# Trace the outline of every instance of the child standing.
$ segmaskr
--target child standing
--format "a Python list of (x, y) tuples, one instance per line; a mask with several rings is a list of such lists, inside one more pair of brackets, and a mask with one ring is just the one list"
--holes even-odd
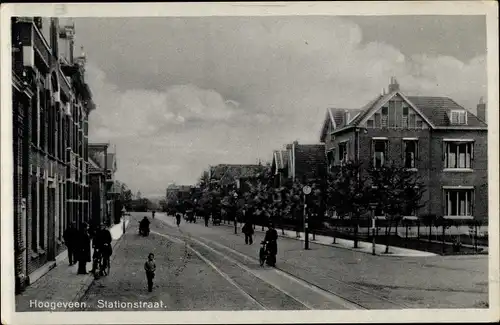
[(145, 263), (144, 268), (146, 272), (146, 274), (148, 285), (148, 291), (152, 293), (153, 283), (153, 278), (155, 277), (155, 273), (156, 267), (154, 260), (154, 255), (155, 254), (151, 253), (148, 255), (148, 259)]

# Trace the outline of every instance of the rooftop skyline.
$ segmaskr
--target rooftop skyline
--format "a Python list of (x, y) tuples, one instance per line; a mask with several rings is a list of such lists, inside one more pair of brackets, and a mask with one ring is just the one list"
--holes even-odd
[(405, 95), (448, 96), (474, 113), (480, 97), (486, 97), (486, 29), (484, 17), (476, 16), (370, 16), (366, 17), (282, 16), (278, 17), (88, 18), (74, 19), (76, 27), (76, 48), (84, 46), (87, 57), (87, 80), (93, 92), (97, 108), (90, 116), (89, 133), (91, 142), (109, 142), (116, 144), (119, 166), (116, 177), (127, 184), (134, 192), (139, 189), (145, 195), (163, 195), (168, 184), (193, 184), (210, 164), (253, 164), (272, 160), (272, 152), (295, 140), (301, 143), (317, 143), (327, 107), (360, 108), (387, 87), (391, 77), (395, 75)]

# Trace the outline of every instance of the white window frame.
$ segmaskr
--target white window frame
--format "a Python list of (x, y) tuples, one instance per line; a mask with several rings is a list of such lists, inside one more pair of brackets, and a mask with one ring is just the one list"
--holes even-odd
[(385, 166), (387, 159), (388, 148), (389, 140), (387, 137), (372, 137), (373, 148), (372, 157), (372, 161), (374, 169), (379, 167), (376, 167), (376, 157), (375, 153), (376, 153), (375, 147), (376, 147), (375, 143), (376, 141), (380, 141), (384, 142), (385, 146), (384, 153), (382, 161), (382, 165), (381, 167)]
[[(337, 146), (339, 150), (338, 149), (339, 161), (341, 165), (342, 165), (348, 161), (349, 155), (349, 140), (343, 140), (345, 141), (340, 141)], [(341, 152), (340, 147), (341, 145), (345, 146), (345, 149), (343, 153), (344, 154), (342, 158), (341, 156)]]
[[(450, 113), (450, 124), (455, 125), (467, 125), (467, 112), (464, 110), (451, 110)], [(456, 116), (457, 116), (457, 120), (455, 122), (453, 118), (455, 116)], [(463, 117), (463, 124), (461, 121)]]
[[(473, 186), (457, 186), (459, 187), (451, 186), (443, 186), (444, 204), (444, 218), (449, 219), (474, 219), (473, 215), (475, 195), (475, 191)], [(460, 192), (465, 192), (465, 215), (457, 214), (459, 215), (452, 215), (448, 213), (451, 211), (451, 206), (447, 205), (451, 203), (452, 195), (456, 195), (456, 209), (458, 213), (460, 206), (460, 201), (458, 196)]]
[[(473, 171), (473, 167), (472, 163), (474, 159), (474, 143), (475, 143), (474, 139), (443, 139), (443, 148), (444, 152), (443, 153), (444, 159), (443, 164), (444, 171)], [(455, 164), (459, 166), (459, 161), (460, 145), (466, 145), (465, 167), (450, 167), (449, 162), (450, 144), (457, 144), (457, 150), (455, 153)], [(467, 157), (469, 157), (469, 161), (467, 163)], [(469, 167), (466, 167), (468, 163)]]
[(403, 138), (403, 146), (402, 151), (403, 161), (403, 165), (406, 166), (406, 143), (410, 142), (414, 142), (415, 143), (415, 147), (414, 158), (413, 157), (414, 162), (414, 166), (412, 167), (408, 167), (409, 170), (418, 170), (417, 163), (419, 155), (419, 139), (417, 138)]

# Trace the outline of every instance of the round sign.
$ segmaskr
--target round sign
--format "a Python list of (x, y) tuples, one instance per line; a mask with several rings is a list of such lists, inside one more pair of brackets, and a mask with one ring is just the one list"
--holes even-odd
[(311, 187), (306, 185), (306, 186), (303, 187), (303, 193), (307, 195), (311, 193), (312, 190)]

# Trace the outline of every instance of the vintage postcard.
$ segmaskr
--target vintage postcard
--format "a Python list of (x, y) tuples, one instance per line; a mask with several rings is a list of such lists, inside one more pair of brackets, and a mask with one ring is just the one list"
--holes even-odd
[(350, 2), (272, 2), (77, 4), (10, 4), (1, 6), (2, 91), (1, 96), (2, 324), (168, 323), (314, 323), (484, 321), (499, 321), (498, 88), (498, 5), (496, 1)]

